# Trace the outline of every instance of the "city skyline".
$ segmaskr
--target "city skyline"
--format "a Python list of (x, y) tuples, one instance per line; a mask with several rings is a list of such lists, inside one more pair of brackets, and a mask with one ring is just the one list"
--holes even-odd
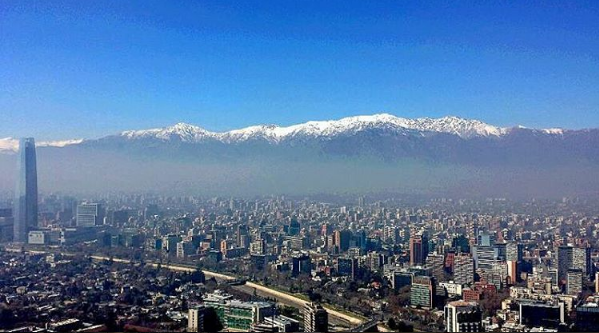
[(402, 1), (158, 0), (154, 1), (0, 0), (0, 333), (129, 332), (599, 332), (599, 19), (599, 1)]

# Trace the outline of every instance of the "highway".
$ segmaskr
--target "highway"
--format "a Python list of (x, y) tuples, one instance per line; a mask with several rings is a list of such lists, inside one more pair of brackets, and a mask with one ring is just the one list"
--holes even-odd
[[(247, 293), (249, 292), (253, 293), (254, 289), (261, 296), (265, 296), (273, 298), (283, 304), (296, 307), (301, 309), (308, 302), (298, 297), (248, 281), (245, 285), (236, 287), (238, 289)], [(327, 305), (323, 305), (327, 310), (332, 324), (348, 327), (349, 326), (355, 326), (363, 324), (364, 320), (333, 309)], [(197, 269), (177, 264), (161, 264), (153, 262), (145, 262), (146, 265), (156, 268), (160, 267), (175, 271), (188, 272), (192, 272)], [(237, 278), (231, 276), (206, 270), (202, 270), (206, 277), (213, 277), (218, 280), (223, 280), (227, 281), (234, 280)], [(132, 264), (133, 262), (127, 259), (111, 258), (106, 256), (92, 255), (91, 258), (95, 260), (108, 260), (112, 259), (115, 262)]]

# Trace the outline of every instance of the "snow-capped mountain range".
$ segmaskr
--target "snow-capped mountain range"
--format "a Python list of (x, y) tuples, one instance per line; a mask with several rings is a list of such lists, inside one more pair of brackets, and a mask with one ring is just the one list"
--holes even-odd
[[(451, 117), (406, 119), (387, 114), (376, 114), (329, 121), (312, 121), (291, 126), (261, 125), (223, 132), (212, 132), (197, 126), (182, 123), (162, 128), (126, 131), (96, 139), (37, 142), (40, 179), (46, 179), (48, 188), (68, 190), (140, 190), (175, 187), (175, 193), (183, 187), (192, 192), (209, 188), (214, 192), (275, 193), (328, 193), (336, 191), (389, 190), (418, 188), (434, 192), (440, 189), (459, 192), (533, 194), (563, 195), (566, 190), (572, 193), (592, 192), (599, 188), (599, 129), (577, 130), (547, 129), (531, 129), (519, 126), (509, 128), (493, 126), (480, 121)], [(15, 170), (14, 152), (18, 149), (18, 139), (8, 138), (0, 140), (0, 171), (0, 186), (10, 187), (15, 181), (8, 176)]]
[[(510, 128), (493, 126), (477, 120), (473, 120), (450, 116), (439, 118), (419, 118), (413, 119), (397, 117), (390, 114), (382, 114), (348, 117), (337, 120), (323, 121), (311, 121), (304, 123), (290, 126), (266, 125), (259, 125), (223, 132), (213, 132), (191, 124), (181, 123), (166, 127), (143, 130), (128, 130), (116, 135), (111, 135), (104, 138), (145, 139), (156, 139), (164, 141), (177, 140), (188, 143), (197, 143), (208, 140), (226, 143), (244, 142), (254, 140), (265, 140), (272, 143), (278, 143), (289, 139), (306, 138), (330, 138), (341, 135), (348, 135), (367, 130), (383, 130), (398, 134), (424, 136), (442, 133), (455, 135), (463, 139), (468, 139), (478, 137), (500, 137), (509, 133), (514, 129), (525, 129), (521, 126)], [(74, 139), (58, 141), (42, 141), (37, 143), (37, 147), (63, 147), (95, 140)], [(18, 148), (18, 139), (7, 137), (0, 140), (0, 152), (15, 152)], [(557, 128), (550, 129), (531, 130), (550, 135), (562, 135), (565, 130)]]
[[(370, 129), (388, 130), (398, 133), (422, 135), (441, 133), (453, 134), (466, 139), (481, 136), (500, 136), (508, 133), (510, 129), (489, 125), (477, 120), (470, 120), (451, 116), (440, 118), (420, 118), (414, 119), (402, 118), (387, 114), (377, 114), (373, 115), (349, 117), (330, 121), (311, 121), (304, 123), (285, 127), (274, 125), (260, 125), (223, 132), (211, 132), (197, 126), (181, 123), (169, 127), (145, 130), (139, 130), (125, 131), (119, 135), (130, 139), (155, 138), (166, 140), (176, 138), (186, 142), (200, 142), (207, 139), (211, 139), (229, 143), (246, 141), (254, 139), (264, 139), (271, 142), (279, 142), (292, 138), (323, 138), (351, 134)], [(541, 130), (551, 134), (562, 134), (561, 129)]]

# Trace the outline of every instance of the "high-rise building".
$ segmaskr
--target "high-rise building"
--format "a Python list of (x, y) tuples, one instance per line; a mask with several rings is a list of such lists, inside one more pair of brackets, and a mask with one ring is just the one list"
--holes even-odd
[(491, 246), (482, 245), (478, 245), (472, 248), (475, 265), (475, 269), (491, 269), (493, 265), (497, 262), (497, 253), (495, 247)]
[(541, 327), (553, 329), (557, 329), (560, 325), (565, 323), (565, 302), (559, 302), (555, 304), (549, 304), (542, 302), (527, 301), (529, 302), (520, 302), (519, 307), (519, 324), (531, 327)]
[(457, 252), (466, 253), (470, 253), (470, 245), (469, 240), (466, 236), (462, 235), (455, 237), (452, 240), (452, 246)]
[(474, 265), (473, 258), (469, 255), (463, 254), (455, 256), (454, 261), (453, 278), (455, 282), (459, 284), (464, 285), (472, 284), (474, 281)]
[(495, 285), (498, 291), (503, 288), (507, 280), (508, 274), (508, 267), (505, 262), (496, 261), (498, 262), (493, 263), (492, 267), (488, 269), (478, 271), (481, 278), (485, 280), (489, 283)]
[(427, 276), (414, 276), (412, 283), (410, 297), (410, 304), (414, 306), (420, 306), (423, 308), (432, 309), (434, 300), (435, 290), (434, 278)]
[(558, 277), (560, 285), (567, 284), (568, 276), (568, 270), (573, 269), (581, 269), (583, 276), (592, 276), (593, 267), (591, 263), (591, 248), (587, 247), (581, 248), (577, 248), (567, 245), (569, 246), (559, 246), (557, 253), (557, 265)]
[(334, 233), (335, 246), (337, 247), (340, 252), (342, 252), (347, 251), (350, 245), (350, 241), (352, 237), (352, 232), (349, 230), (336, 230)]
[(245, 224), (241, 224), (237, 225), (236, 235), (237, 245), (239, 247), (244, 247), (244, 248), (249, 246), (249, 239), (248, 234), (249, 236), (249, 230), (247, 225)]
[(431, 270), (433, 276), (437, 282), (441, 282), (445, 280), (444, 276), (445, 274), (444, 269), (444, 265), (445, 255), (434, 252), (428, 256), (425, 261), (426, 262), (425, 267)]
[(486, 232), (481, 232), (478, 234), (477, 241), (477, 245), (480, 246), (486, 246), (491, 247), (494, 243), (495, 245), (495, 236)]
[(393, 276), (391, 281), (393, 287), (395, 291), (398, 291), (403, 288), (409, 286), (411, 286), (414, 275), (413, 273), (405, 271), (395, 271), (394, 273), (393, 271)]
[(508, 279), (507, 283), (511, 285), (515, 284), (518, 280), (519, 272), (519, 267), (518, 262), (514, 261), (508, 261), (506, 262), (507, 270), (507, 275)]
[(497, 258), (499, 260), (505, 261), (506, 259), (507, 247), (507, 243), (501, 242), (503, 243), (495, 243), (494, 248), (495, 258)]
[(261, 255), (266, 253), (267, 245), (265, 240), (263, 239), (256, 239), (256, 240), (250, 243), (250, 253), (253, 254), (257, 254)]
[(77, 220), (76, 222), (78, 227), (93, 227), (97, 225), (101, 225), (103, 222), (103, 215), (102, 208), (101, 204), (95, 203), (82, 203), (77, 208)]
[(573, 263), (573, 246), (559, 246), (557, 253), (557, 262), (558, 282), (562, 286), (567, 279), (567, 271), (572, 267)]
[(337, 271), (339, 275), (346, 276), (350, 277), (353, 281), (356, 277), (356, 276), (358, 268), (358, 258), (342, 257), (338, 258)]
[(14, 220), (13, 216), (12, 209), (8, 208), (0, 208), (0, 242), (9, 242), (13, 240), (14, 228)]
[(189, 309), (188, 316), (188, 332), (204, 332), (204, 320), (205, 306), (201, 305)]
[(424, 265), (425, 261), (428, 254), (428, 236), (424, 233), (419, 233), (410, 238), (410, 265)]
[(304, 308), (304, 332), (328, 332), (328, 313), (321, 305), (313, 303), (307, 303)]
[(300, 274), (307, 274), (307, 275), (311, 274), (311, 259), (309, 255), (307, 254), (299, 254), (293, 256), (291, 261), (292, 265), (292, 276), (296, 276)]
[(505, 260), (508, 261), (520, 262), (523, 258), (523, 245), (518, 243), (516, 243), (510, 242), (512, 243), (507, 243), (506, 248), (506, 256)]
[(591, 247), (577, 247), (573, 248), (572, 255), (572, 268), (581, 269), (585, 276), (592, 276)]
[(300, 234), (301, 226), (300, 224), (296, 218), (292, 218), (289, 223), (288, 228), (288, 235), (293, 236)]
[(578, 295), (582, 292), (583, 278), (583, 270), (579, 269), (568, 269), (567, 274), (566, 293), (570, 295)]
[(372, 271), (378, 271), (382, 269), (385, 263), (386, 258), (383, 253), (376, 251), (372, 251), (367, 254), (366, 262), (366, 266)]
[(37, 227), (38, 223), (38, 199), (37, 176), (36, 157), (35, 142), (33, 138), (22, 138), (19, 143), (19, 156), (17, 165), (18, 171), (17, 182), (15, 196), (14, 219), (14, 242), (26, 242), (28, 237), (28, 233), (30, 229)]
[(446, 332), (478, 332), (482, 331), (482, 313), (477, 303), (475, 302), (454, 301), (447, 304), (444, 309), (445, 322), (446, 326)]

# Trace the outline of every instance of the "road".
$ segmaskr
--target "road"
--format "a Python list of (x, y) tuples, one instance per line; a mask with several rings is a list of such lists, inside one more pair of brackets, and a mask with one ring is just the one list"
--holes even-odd
[[(298, 297), (251, 282), (246, 282), (245, 285), (236, 287), (241, 291), (253, 293), (255, 289), (259, 296), (265, 296), (276, 299), (280, 303), (302, 309), (304, 305), (308, 302)], [(324, 305), (328, 313), (331, 320), (331, 324), (347, 327), (360, 325), (364, 323), (364, 320), (333, 309), (331, 307)], [(175, 264), (160, 264), (152, 262), (145, 262), (145, 264), (155, 268), (160, 267), (175, 271), (188, 272), (192, 272), (197, 269)], [(214, 278), (220, 280), (235, 280), (235, 277), (206, 270), (202, 270), (205, 276)], [(105, 256), (92, 255), (91, 258), (95, 260), (109, 260), (111, 259), (115, 262), (126, 263), (130, 264), (134, 262), (128, 259), (112, 258)]]

